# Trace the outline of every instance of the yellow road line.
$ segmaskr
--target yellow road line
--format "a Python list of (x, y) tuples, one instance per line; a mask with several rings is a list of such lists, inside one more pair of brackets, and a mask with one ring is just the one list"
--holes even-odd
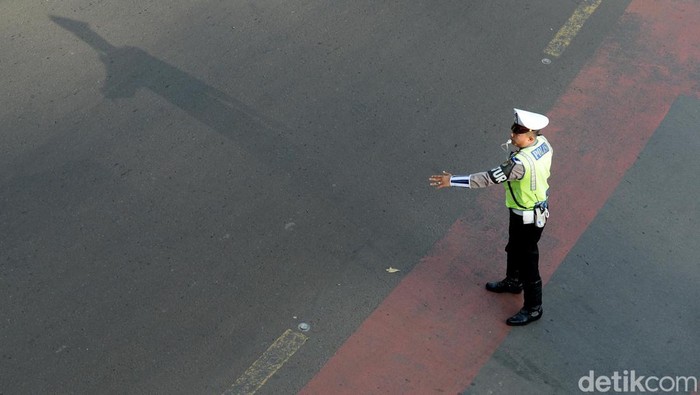
[(278, 370), (282, 367), (287, 360), (305, 343), (308, 337), (303, 334), (288, 329), (242, 374), (236, 381), (233, 386), (223, 393), (225, 395), (249, 395), (253, 394), (264, 385), (267, 380)]
[(603, 0), (584, 0), (576, 9), (572, 15), (562, 27), (544, 50), (544, 53), (553, 57), (559, 57), (577, 34), (585, 22), (592, 14)]

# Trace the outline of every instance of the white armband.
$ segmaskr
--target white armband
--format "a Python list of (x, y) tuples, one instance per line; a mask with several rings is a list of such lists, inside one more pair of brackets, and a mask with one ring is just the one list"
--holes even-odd
[(466, 175), (468, 176), (451, 176), (450, 181), (450, 185), (453, 187), (461, 187), (470, 188), (470, 175)]

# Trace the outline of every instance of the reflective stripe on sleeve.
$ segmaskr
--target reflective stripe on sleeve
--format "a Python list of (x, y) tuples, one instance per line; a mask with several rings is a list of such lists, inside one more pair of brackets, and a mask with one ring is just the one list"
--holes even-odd
[(450, 185), (454, 187), (461, 187), (470, 188), (470, 175), (466, 175), (468, 176), (451, 176), (450, 181)]

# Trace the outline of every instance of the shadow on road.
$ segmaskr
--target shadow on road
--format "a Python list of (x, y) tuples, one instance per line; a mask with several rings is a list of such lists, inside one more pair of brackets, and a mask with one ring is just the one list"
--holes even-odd
[(291, 155), (289, 139), (284, 136), (284, 128), (278, 126), (230, 96), (172, 65), (165, 62), (136, 47), (128, 46), (116, 47), (92, 30), (87, 23), (57, 16), (49, 16), (53, 22), (72, 33), (98, 52), (100, 59), (106, 68), (106, 81), (102, 88), (103, 95), (108, 99), (130, 98), (140, 89), (150, 90), (187, 113), (193, 118), (221, 134), (236, 141), (246, 150), (255, 152), (257, 157), (263, 156), (266, 162), (274, 164), (273, 168), (288, 168), (293, 158), (299, 169), (299, 163), (305, 156)]

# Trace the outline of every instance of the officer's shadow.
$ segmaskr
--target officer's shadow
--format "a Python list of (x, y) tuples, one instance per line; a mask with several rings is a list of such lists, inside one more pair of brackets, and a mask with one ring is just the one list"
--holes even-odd
[(133, 97), (139, 89), (148, 89), (184, 111), (195, 119), (221, 134), (233, 139), (245, 149), (255, 151), (257, 157), (268, 155), (266, 159), (286, 168), (287, 163), (293, 155), (284, 155), (284, 151), (289, 151), (290, 147), (289, 141), (282, 142), (280, 138), (282, 134), (281, 128), (243, 104), (172, 65), (158, 59), (139, 48), (127, 46), (115, 47), (90, 28), (87, 23), (56, 16), (50, 16), (52, 21), (75, 35), (96, 50), (106, 69), (106, 80), (101, 89), (105, 97), (112, 99)]

